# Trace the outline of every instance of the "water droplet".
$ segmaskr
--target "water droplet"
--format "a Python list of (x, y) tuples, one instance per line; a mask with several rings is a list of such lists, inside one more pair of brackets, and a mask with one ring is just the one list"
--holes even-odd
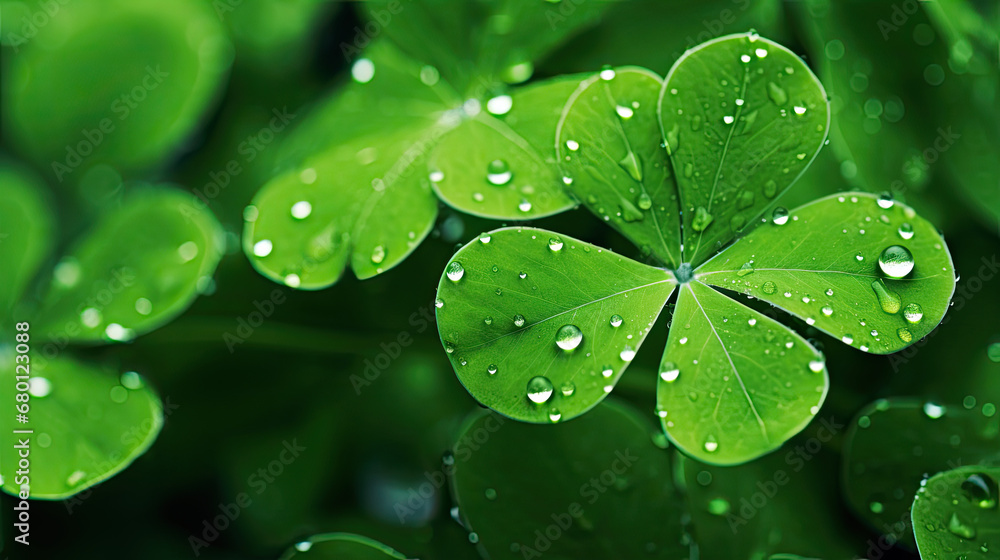
[(909, 323), (914, 324), (920, 323), (923, 317), (922, 307), (916, 303), (909, 303), (904, 307), (903, 312), (904, 317)]
[(487, 369), (488, 374), (493, 375), (497, 373), (498, 369), (497, 365), (493, 364), (490, 364)]
[(912, 225), (908, 223), (904, 223), (899, 226), (898, 231), (899, 235), (902, 239), (907, 240), (911, 239), (914, 235), (914, 231)]
[(882, 271), (888, 276), (892, 278), (900, 278), (904, 277), (911, 272), (914, 267), (914, 260), (912, 254), (904, 247), (897, 245), (893, 245), (884, 249), (879, 258), (879, 265)]
[(444, 345), (446, 353), (450, 354), (454, 353), (455, 349), (455, 347), (453, 343), (446, 341), (445, 340)]
[(525, 279), (527, 276), (526, 272), (523, 272), (523, 271), (518, 274), (519, 279)]
[(116, 341), (129, 341), (133, 339), (135, 335), (133, 330), (125, 327), (117, 323), (110, 323), (105, 330), (105, 335), (110, 339)]
[(906, 327), (902, 327), (897, 330), (897, 335), (902, 342), (907, 343), (912, 341), (913, 337), (912, 333)]
[(974, 539), (976, 535), (976, 531), (974, 527), (958, 517), (957, 513), (952, 513), (948, 523), (948, 529), (952, 534), (968, 540)]
[(872, 282), (871, 286), (876, 295), (882, 310), (888, 314), (895, 314), (899, 312), (902, 306), (900, 296), (896, 293), (888, 290), (882, 279), (880, 278)]
[(253, 247), (253, 252), (256, 257), (266, 257), (272, 252), (273, 246), (270, 240), (265, 239), (260, 241), (256, 242)]
[(745, 55), (741, 55), (740, 60), (744, 63), (749, 63), (752, 59), (750, 55), (744, 54)]
[(291, 214), (293, 218), (300, 220), (307, 218), (312, 213), (312, 205), (307, 201), (302, 200), (295, 203), (291, 208)]
[(924, 414), (929, 418), (933, 419), (937, 419), (943, 417), (946, 413), (946, 407), (936, 404), (932, 402), (928, 402), (924, 404), (923, 409)]
[(630, 362), (634, 357), (636, 352), (630, 345), (626, 345), (620, 353), (620, 357), (623, 361)]
[(619, 165), (628, 173), (630, 177), (636, 181), (642, 181), (643, 173), (642, 175), (641, 163), (638, 155), (634, 151), (630, 151), (619, 161)]
[(548, 415), (550, 422), (554, 423), (558, 422), (561, 418), (561, 414), (559, 410), (555, 408), (551, 408)]
[(748, 262), (743, 264), (736, 274), (740, 277), (746, 276), (751, 274), (754, 272), (754, 268), (751, 262)]
[(799, 106), (795, 106), (794, 105), (793, 110), (796, 115), (800, 115), (805, 114), (807, 110), (806, 107)]
[(379, 264), (383, 262), (386, 255), (386, 251), (384, 245), (376, 245), (372, 251), (371, 260), (373, 264)]
[(773, 180), (768, 180), (764, 186), (764, 193), (767, 198), (774, 198), (777, 192), (777, 183)]
[(757, 48), (756, 50), (755, 48), (755, 53), (758, 58), (765, 58), (769, 52), (765, 49), (761, 48)]
[(566, 351), (570, 351), (575, 349), (582, 343), (583, 337), (582, 331), (575, 325), (569, 324), (561, 327), (556, 334), (555, 340), (558, 347)]
[(856, 260), (860, 262), (864, 260), (864, 257), (860, 252), (855, 255)]
[(549, 400), (553, 392), (553, 386), (550, 380), (543, 376), (535, 376), (528, 381), (527, 388), (527, 395), (530, 400), (537, 404), (543, 403)]
[(637, 199), (637, 205), (640, 209), (645, 210), (649, 210), (652, 206), (652, 199), (647, 193), (643, 192)]
[(611, 326), (616, 328), (622, 325), (623, 321), (623, 319), (620, 315), (616, 314), (610, 318), (610, 324)]
[(604, 365), (602, 368), (601, 373), (603, 377), (607, 378), (611, 377), (614, 373), (614, 370), (611, 365)]
[(375, 71), (374, 63), (370, 59), (364, 58), (360, 58), (352, 64), (351, 73), (352, 77), (356, 82), (364, 84), (369, 82), (373, 79)]
[(143, 387), (144, 383), (140, 375), (134, 371), (128, 371), (121, 374), (119, 378), (121, 385), (130, 390), (137, 390)]
[(891, 209), (894, 205), (894, 200), (892, 194), (889, 192), (883, 192), (878, 196), (877, 201), (878, 206), (883, 209)]
[(565, 144), (567, 148), (571, 151), (575, 151), (579, 150), (579, 144), (575, 141), (571, 140), (567, 140)]
[(967, 478), (961, 485), (961, 489), (966, 498), (970, 500), (973, 504), (983, 509), (993, 509), (997, 507), (998, 503), (998, 485), (996, 480), (986, 473), (974, 473)]
[(457, 282), (463, 278), (465, 270), (462, 264), (458, 261), (453, 261), (447, 265), (446, 270), (446, 274), (449, 280), (453, 282)]
[(599, 75), (601, 79), (605, 81), (609, 81), (615, 78), (616, 73), (615, 73), (614, 69), (609, 66), (604, 66)]
[(487, 167), (487, 179), (489, 183), (495, 186), (502, 186), (508, 184), (512, 178), (512, 174), (507, 163), (503, 160), (498, 159), (490, 162)]
[(789, 219), (789, 215), (787, 209), (780, 207), (776, 207), (772, 213), (772, 220), (775, 225), (783, 225), (787, 223)]
[(525, 323), (525, 319), (523, 315), (518, 314), (514, 316), (513, 321), (515, 326), (518, 327), (523, 327)]
[(727, 116), (723, 116), (723, 122), (726, 124), (732, 124), (734, 121), (734, 117), (729, 115), (725, 115)]
[(47, 378), (36, 376), (32, 376), (29, 380), (29, 385), (28, 392), (32, 397), (41, 398), (48, 396), (51, 392), (52, 388), (52, 384)]
[(710, 452), (715, 452), (718, 448), (718, 443), (716, 439), (713, 435), (709, 435), (704, 443), (704, 447), (705, 451)]
[(490, 243), (491, 239), (491, 235), (488, 233), (483, 233), (479, 235), (479, 240), (482, 244), (486, 244)]
[(749, 319), (748, 320), (748, 325), (752, 327), (756, 325), (757, 321), (755, 318), (751, 318)]
[(86, 475), (86, 472), (79, 470), (75, 470), (67, 477), (66, 484), (71, 487), (75, 487), (82, 482)]
[(561, 239), (557, 238), (549, 238), (548, 245), (549, 249), (553, 252), (557, 252), (561, 250), (564, 245)]
[(566, 381), (560, 386), (560, 391), (564, 397), (569, 397), (574, 394), (576, 389), (575, 384), (571, 381)]
[(522, 199), (518, 205), (518, 210), (525, 213), (528, 212), (532, 209), (532, 203), (526, 200), (527, 199)]
[(822, 314), (827, 317), (832, 316), (833, 312), (833, 308), (830, 306), (824, 306), (821, 310)]
[(487, 101), (487, 111), (491, 114), (499, 116), (508, 113), (512, 107), (512, 98), (508, 95), (501, 95), (492, 98)]
[(766, 294), (774, 294), (776, 291), (776, 286), (774, 282), (770, 281), (766, 281), (762, 286), (762, 291)]
[(694, 218), (691, 226), (694, 231), (699, 232), (704, 231), (712, 222), (714, 218), (707, 210), (706, 208), (700, 206), (696, 209)]
[(444, 301), (439, 298), (436, 298), (435, 301), (435, 307), (439, 309), (443, 307), (444, 305)]
[(817, 359), (809, 362), (808, 366), (810, 371), (815, 372), (813, 373), (818, 373), (822, 372), (825, 366), (825, 362), (821, 359)]
[(842, 338), (842, 342), (849, 345), (853, 344), (853, 337), (850, 335), (844, 335)]
[(634, 113), (633, 109), (619, 104), (616, 108), (616, 114), (623, 119), (628, 119), (632, 117)]
[(679, 376), (679, 368), (672, 362), (667, 362), (662, 365), (660, 376), (664, 381), (669, 382), (674, 382)]
[(786, 104), (788, 100), (787, 94), (783, 88), (774, 82), (769, 82), (767, 86), (768, 91), (768, 95), (772, 102), (780, 106)]

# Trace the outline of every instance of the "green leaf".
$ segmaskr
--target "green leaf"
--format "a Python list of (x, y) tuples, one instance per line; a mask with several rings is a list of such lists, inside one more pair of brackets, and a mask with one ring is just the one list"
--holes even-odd
[(437, 324), (448, 356), (461, 382), (478, 401), (505, 415), (523, 421), (543, 423), (572, 419), (590, 409), (610, 392), (649, 331), (676, 284), (669, 272), (632, 261), (590, 244), (535, 228), (504, 228), (480, 236), (461, 249), (448, 266), (438, 286)]
[[(172, 154), (195, 129), (222, 86), (232, 58), (232, 47), (220, 22), (205, 1), (189, 0), (168, 3), (154, 2), (67, 3), (51, 16), (51, 25), (38, 25), (37, 34), (21, 46), (5, 67), (3, 82), (17, 86), (6, 89), (2, 105), (7, 138), (41, 165), (48, 167), (58, 181), (81, 179), (81, 169), (101, 163), (123, 168), (135, 169), (153, 165)], [(87, 95), (63, 95), (76, 90)]]
[(756, 220), (804, 172), (824, 143), (829, 125), (829, 107), (823, 87), (801, 59), (785, 47), (752, 33), (725, 36), (708, 42), (686, 52), (666, 76), (660, 98), (659, 115), (683, 205), (684, 260), (697, 265), (735, 237), (738, 232)]
[(221, 229), (211, 213), (191, 205), (191, 195), (171, 188), (152, 188), (133, 192), (121, 208), (113, 210), (97, 223), (93, 230), (76, 244), (54, 269), (52, 280), (33, 325), (33, 331), (61, 343), (68, 340), (81, 342), (126, 341), (157, 328), (180, 314), (209, 285), (222, 254), (223, 242)]
[(339, 560), (349, 558), (353, 560), (385, 560), (389, 559), (406, 560), (405, 555), (375, 540), (358, 535), (347, 533), (326, 533), (313, 536), (296, 544), (281, 556), (279, 560), (290, 560), (297, 557), (307, 558), (311, 560)]
[[(595, 22), (610, 5), (602, 2), (571, 3), (562, 5), (543, 2), (524, 2), (520, 0), (503, 0), (496, 2), (461, 2), (448, 5), (445, 10), (436, 0), (419, 0), (403, 4), (390, 0), (364, 3), (360, 11), (368, 21), (364, 29), (379, 29), (412, 57), (435, 68), (443, 78), (467, 96), (480, 97), (486, 91), (495, 87), (497, 82), (522, 83), (531, 77), (535, 62), (580, 29)], [(342, 42), (341, 48), (346, 57), (351, 55), (351, 45)]]
[(582, 82), (566, 103), (557, 131), (556, 147), (560, 164), (573, 183), (568, 188), (589, 210), (619, 231), (644, 251), (669, 266), (676, 267), (681, 263), (679, 200), (666, 153), (661, 146), (662, 138), (656, 108), (663, 80), (646, 69), (626, 67), (606, 70)]
[(913, 547), (913, 532), (909, 526), (912, 498), (926, 475), (966, 464), (981, 464), (1000, 465), (1000, 449), (997, 445), (1000, 417), (989, 417), (976, 410), (967, 410), (959, 406), (943, 405), (906, 399), (883, 400), (870, 404), (861, 410), (846, 434), (843, 449), (843, 486), (847, 501), (856, 514), (877, 530), (890, 535), (909, 548)]
[(967, 466), (933, 475), (918, 491), (913, 502), (912, 519), (917, 545), (921, 558), (961, 558), (965, 560), (984, 560), (996, 558), (997, 550), (1000, 546), (1000, 509), (998, 505), (998, 482), (1000, 478), (1000, 467), (981, 467)]
[[(14, 430), (32, 430), (33, 434), (9, 436), (30, 438), (30, 494), (32, 498), (61, 499), (74, 495), (117, 474), (148, 449), (159, 433), (163, 419), (162, 406), (158, 397), (135, 371), (119, 375), (114, 372), (63, 357), (50, 360), (33, 355), (27, 371), (31, 375), (29, 423), (16, 423), (13, 411), (0, 419), (0, 425), (7, 435)], [(10, 444), (1, 449), (3, 490), (16, 496), (21, 488), (15, 473), (18, 463), (17, 450)], [(9, 346), (0, 360), (4, 367), (0, 375), (7, 386), (15, 386), (15, 355)], [(17, 375), (24, 375), (26, 370), (18, 368)]]
[(578, 84), (579, 78), (559, 78), (517, 89), (508, 97), (501, 96), (488, 101), (487, 107), (444, 136), (433, 152), (430, 165), (435, 192), (448, 204), (464, 212), (494, 219), (534, 219), (570, 209), (575, 203), (565, 192), (562, 177), (555, 164), (554, 133), (562, 105)]
[(0, 207), (0, 262), (4, 263), (0, 270), (0, 314), (7, 316), (22, 294), (25, 288), (42, 262), (48, 255), (54, 243), (54, 226), (51, 209), (42, 195), (47, 188), (36, 177), (14, 167), (2, 166), (0, 170), (0, 199), (3, 203)]
[(688, 546), (682, 543), (682, 503), (672, 484), (669, 455), (650, 441), (654, 426), (629, 408), (609, 400), (584, 417), (562, 425), (542, 427), (511, 422), (496, 414), (478, 412), (465, 426), (454, 448), (453, 488), (458, 507), (468, 529), (476, 533), (484, 557), (503, 558), (513, 556), (535, 558), (542, 554), (554, 560), (589, 558), (687, 558)]
[(449, 105), (455, 95), (444, 88), (432, 88), (421, 83), (419, 67), (387, 45), (372, 50), (365, 73), (356, 70), (355, 82), (345, 93), (311, 116), (291, 138), (284, 157), (295, 165), (263, 186), (245, 212), (244, 249), (253, 266), (264, 276), (294, 288), (315, 290), (330, 286), (340, 278), (349, 263), (358, 279), (370, 278), (400, 264), (431, 231), (437, 214), (437, 202), (432, 193), (427, 168), (428, 155), (442, 135), (462, 119)]
[[(866, 352), (885, 354), (897, 351), (918, 341), (936, 327), (946, 312), (955, 287), (954, 268), (948, 248), (933, 226), (905, 205), (863, 193), (842, 193), (799, 207), (781, 218), (762, 225), (699, 268), (695, 275), (701, 281), (761, 299), (805, 319), (807, 323)], [(890, 276), (880, 263), (884, 251), (896, 246), (905, 248), (912, 255), (913, 269), (900, 279)], [(898, 276), (903, 270), (889, 267), (891, 273)]]
[(774, 450), (805, 427), (817, 413), (826, 396), (829, 382), (822, 354), (794, 331), (695, 280), (681, 286), (662, 363), (657, 395), (657, 410), (668, 436), (686, 453), (705, 463), (726, 465), (743, 463)]

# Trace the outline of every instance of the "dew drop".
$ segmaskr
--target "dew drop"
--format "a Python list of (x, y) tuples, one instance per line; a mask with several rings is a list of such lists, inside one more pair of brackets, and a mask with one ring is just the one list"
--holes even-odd
[(876, 295), (881, 308), (886, 314), (895, 314), (899, 312), (902, 306), (900, 296), (895, 292), (889, 291), (881, 278), (872, 281), (871, 286)]
[(549, 400), (553, 392), (553, 386), (550, 380), (543, 376), (535, 376), (528, 381), (527, 386), (527, 397), (533, 402), (537, 404), (543, 403)]
[(571, 351), (575, 349), (582, 343), (583, 335), (582, 331), (575, 325), (569, 324), (561, 327), (556, 334), (555, 340), (558, 347), (566, 351)]
[(715, 452), (718, 448), (718, 443), (716, 439), (713, 435), (709, 435), (704, 443), (704, 447), (705, 451), (710, 453)]
[(976, 538), (976, 529), (970, 524), (961, 519), (956, 513), (952, 513), (948, 523), (948, 531), (957, 536), (969, 540)]
[(824, 306), (821, 310), (822, 314), (827, 317), (832, 316), (834, 309), (830, 306)]
[(902, 342), (907, 343), (912, 341), (913, 337), (911, 332), (906, 327), (902, 327), (897, 330), (897, 335)]
[(266, 239), (256, 242), (253, 247), (253, 252), (256, 257), (266, 257), (272, 252), (273, 246), (272, 242)]
[(622, 325), (623, 321), (623, 319), (620, 315), (616, 314), (610, 318), (610, 324), (611, 326), (616, 328)]
[(549, 238), (548, 245), (549, 249), (553, 252), (557, 252), (561, 250), (564, 245), (561, 239), (557, 238)]
[(630, 362), (634, 357), (636, 352), (630, 345), (626, 345), (620, 353), (620, 357), (623, 361)]
[(518, 210), (524, 213), (529, 212), (532, 208), (532, 203), (525, 199), (522, 199), (518, 205)]
[(640, 209), (645, 210), (649, 210), (652, 206), (652, 199), (648, 194), (644, 192), (638, 197), (637, 201), (637, 205)]
[(766, 281), (762, 286), (762, 291), (766, 294), (774, 294), (776, 291), (776, 286), (774, 282), (770, 281)]
[(664, 381), (669, 382), (673, 382), (677, 380), (679, 376), (679, 368), (672, 362), (665, 362), (662, 367), (662, 371), (660, 372), (660, 376)]
[(497, 373), (498, 369), (498, 367), (494, 364), (490, 364), (487, 369), (488, 374), (493, 375)]
[(571, 151), (578, 151), (580, 146), (579, 145), (576, 141), (571, 140), (567, 140), (565, 144), (566, 144), (567, 149)]
[(508, 184), (512, 178), (512, 174), (507, 163), (503, 160), (498, 159), (490, 162), (487, 167), (487, 181), (494, 186), (502, 186)]
[[(449, 280), (456, 282), (460, 281), (464, 276), (465, 270), (462, 264), (458, 261), (453, 261), (446, 266), (446, 274)], [(492, 318), (489, 318), (488, 325)]]
[(888, 192), (883, 192), (878, 196), (877, 201), (878, 206), (883, 209), (891, 209), (894, 205), (894, 200), (892, 194)]
[(882, 271), (888, 276), (892, 278), (902, 278), (909, 274), (914, 267), (914, 260), (912, 254), (904, 247), (897, 245), (893, 245), (884, 249), (879, 258), (879, 265)]
[(903, 314), (906, 321), (912, 324), (916, 324), (920, 323), (923, 317), (922, 307), (916, 303), (908, 303), (903, 310)]
[(911, 239), (914, 235), (914, 231), (912, 225), (908, 223), (904, 223), (899, 226), (898, 230), (898, 234), (903, 240), (907, 240)]
[(373, 248), (371, 256), (371, 260), (373, 264), (379, 264), (383, 262), (386, 255), (386, 251), (384, 245), (378, 245)]
[(820, 359), (816, 359), (818, 360), (813, 360), (809, 362), (808, 366), (810, 371), (814, 373), (818, 373), (822, 372), (825, 366), (825, 362)]
[(628, 119), (632, 117), (634, 113), (633, 109), (619, 104), (616, 108), (616, 112), (620, 118), (624, 119)]
[(694, 231), (699, 232), (703, 231), (709, 227), (714, 218), (705, 207), (700, 206), (696, 209), (694, 218), (691, 226)]
[(523, 327), (525, 323), (525, 319), (523, 315), (517, 314), (516, 314), (513, 319), (514, 325), (517, 327)]
[(569, 397), (573, 395), (576, 389), (575, 384), (571, 381), (566, 381), (561, 385), (560, 390), (561, 394), (565, 397)]
[(772, 220), (774, 224), (779, 226), (783, 225), (787, 223), (789, 219), (789, 215), (787, 209), (780, 207), (776, 207), (772, 213)]
[(293, 218), (300, 220), (307, 218), (312, 213), (312, 205), (307, 201), (302, 200), (295, 203), (291, 208), (291, 214)]
[(996, 480), (986, 473), (974, 473), (963, 482), (960, 487), (966, 498), (979, 508), (986, 509), (992, 509), (997, 508), (998, 502), (998, 485)]

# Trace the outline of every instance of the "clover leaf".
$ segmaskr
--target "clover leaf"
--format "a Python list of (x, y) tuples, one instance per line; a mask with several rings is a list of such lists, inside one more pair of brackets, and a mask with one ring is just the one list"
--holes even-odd
[[(577, 421), (544, 428), (507, 421), (494, 413), (478, 412), (462, 427), (450, 459), (453, 470), (452, 486), (463, 524), (475, 534), (484, 557), (505, 557), (513, 553), (530, 559), (542, 554), (547, 558), (566, 559), (601, 557), (641, 558), (651, 555), (657, 558), (687, 558), (689, 545), (683, 539), (683, 501), (671, 483), (670, 456), (650, 440), (654, 426), (631, 408), (608, 400)], [(608, 536), (622, 537), (611, 542)]]
[[(519, 2), (463, 6), (469, 14), (445, 13), (428, 1), (405, 5), (406, 15), (397, 17), (399, 4), (376, 1), (359, 8), (371, 25), (384, 26), (388, 37), (360, 51), (355, 45), (342, 45), (345, 55), (363, 54), (352, 63), (352, 81), (308, 117), (286, 143), (284, 170), (260, 189), (245, 213), (244, 249), (254, 267), (268, 278), (298, 289), (322, 289), (335, 283), (349, 265), (359, 279), (371, 278), (401, 263), (431, 231), (437, 214), (437, 196), (461, 211), (498, 219), (526, 219), (542, 217), (569, 209), (575, 203), (563, 190), (562, 177), (553, 163), (554, 128), (563, 102), (576, 80), (556, 79), (507, 91), (507, 84), (523, 82), (532, 75), (531, 63), (580, 26), (591, 22), (605, 7), (588, 5), (563, 15), (555, 7), (527, 6)], [(540, 25), (550, 10), (561, 24), (551, 32), (529, 34), (528, 29)], [(477, 64), (468, 64), (454, 53), (467, 53)], [(523, 48), (504, 48), (509, 41)], [(503, 52), (501, 58), (485, 58)]]
[(1000, 513), (998, 491), (1000, 480), (1000, 467), (967, 466), (936, 474), (926, 481), (917, 492), (912, 506), (912, 522), (918, 550), (922, 558), (949, 558), (954, 557), (972, 560), (983, 560), (996, 557), (996, 551), (1000, 544)]
[(926, 475), (957, 466), (956, 461), (967, 464), (1000, 465), (1000, 452), (995, 441), (1000, 430), (1000, 418), (956, 404), (921, 402), (911, 399), (877, 400), (861, 410), (851, 425), (845, 438), (842, 469), (844, 493), (848, 503), (858, 516), (873, 527), (910, 549), (914, 548), (913, 531), (909, 526), (909, 513), (914, 496)]
[[(29, 376), (27, 392), (31, 396), (26, 421), (20, 422), (13, 413), (0, 420), (4, 431), (31, 430), (31, 497), (55, 500), (71, 496), (116, 474), (149, 448), (163, 424), (163, 409), (159, 398), (137, 372), (113, 372), (106, 367), (81, 361), (65, 353), (72, 345), (123, 342), (154, 329), (180, 314), (202, 290), (207, 288), (222, 253), (222, 232), (210, 212), (191, 209), (189, 196), (175, 189), (149, 188), (132, 192), (122, 206), (109, 212), (37, 283), (49, 285), (37, 302), (28, 287), (54, 244), (48, 205), (41, 198), (38, 180), (6, 167), (0, 171), (0, 198), (9, 202), (0, 208), (3, 241), (0, 245), (0, 262), (13, 264), (0, 270), (4, 319), (0, 355), (3, 381), (14, 387), (16, 375)], [(1, 452), (3, 490), (18, 495), (22, 483), (17, 475), (17, 450), (9, 446)], [(6, 332), (17, 324), (28, 324), (16, 332), (26, 336), (30, 354), (16, 349), (14, 332)]]
[[(928, 333), (942, 319), (955, 286), (952, 260), (939, 234), (909, 208), (888, 199), (854, 192), (822, 199), (789, 212), (773, 202), (804, 171), (824, 142), (830, 114), (822, 87), (802, 61), (784, 47), (751, 33), (718, 38), (685, 53), (662, 82), (649, 70), (610, 67), (583, 81), (566, 103), (558, 128), (556, 148), (569, 190), (591, 210), (671, 270), (642, 264), (555, 233), (527, 228), (490, 231), (462, 248), (447, 266), (439, 285), (438, 326), (445, 348), (460, 380), (478, 401), (514, 419), (532, 422), (565, 421), (586, 411), (610, 392), (676, 286), (679, 292), (660, 372), (657, 412), (669, 437), (690, 456), (711, 464), (738, 464), (772, 451), (806, 426), (819, 410), (829, 387), (825, 359), (808, 341), (776, 321), (723, 295), (718, 289), (744, 292), (783, 308), (863, 351), (887, 353), (902, 349)], [(651, 117), (656, 99), (659, 118)]]

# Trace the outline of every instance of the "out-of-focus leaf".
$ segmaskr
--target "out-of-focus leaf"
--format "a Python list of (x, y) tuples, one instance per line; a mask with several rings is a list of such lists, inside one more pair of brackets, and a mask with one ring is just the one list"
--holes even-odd
[[(61, 499), (74, 495), (117, 474), (146, 451), (156, 438), (162, 425), (163, 415), (160, 399), (137, 372), (117, 373), (66, 358), (41, 359), (33, 355), (31, 361), (15, 370), (15, 362), (21, 355), (8, 346), (0, 360), (3, 365), (0, 378), (8, 387), (15, 388), (15, 375), (30, 375), (28, 422), (17, 423), (13, 409), (0, 420), (0, 426), (10, 438), (0, 453), (4, 491), (16, 495), (29, 480), (31, 498)], [(18, 475), (19, 448), (14, 443), (29, 440), (30, 478)], [(17, 434), (14, 430), (31, 430), (30, 434)]]
[(1000, 547), (1000, 509), (998, 505), (998, 481), (1000, 477), (1000, 467), (963, 467), (933, 475), (919, 488), (913, 502), (912, 519), (917, 546), (921, 557), (927, 559), (960, 558), (964, 560), (987, 560), (996, 558), (997, 547)]
[(32, 326), (35, 332), (49, 337), (61, 344), (70, 341), (83, 342), (126, 341), (157, 328), (180, 314), (209, 285), (222, 253), (222, 231), (211, 212), (191, 206), (191, 196), (173, 188), (151, 188), (133, 192), (121, 208), (112, 210), (55, 266), (51, 283)]
[[(6, 318), (43, 260), (48, 256), (54, 243), (54, 222), (50, 206), (43, 196), (45, 187), (37, 178), (11, 166), (0, 164), (0, 219), (0, 305), (0, 314)], [(8, 328), (8, 324), (1, 327)]]

